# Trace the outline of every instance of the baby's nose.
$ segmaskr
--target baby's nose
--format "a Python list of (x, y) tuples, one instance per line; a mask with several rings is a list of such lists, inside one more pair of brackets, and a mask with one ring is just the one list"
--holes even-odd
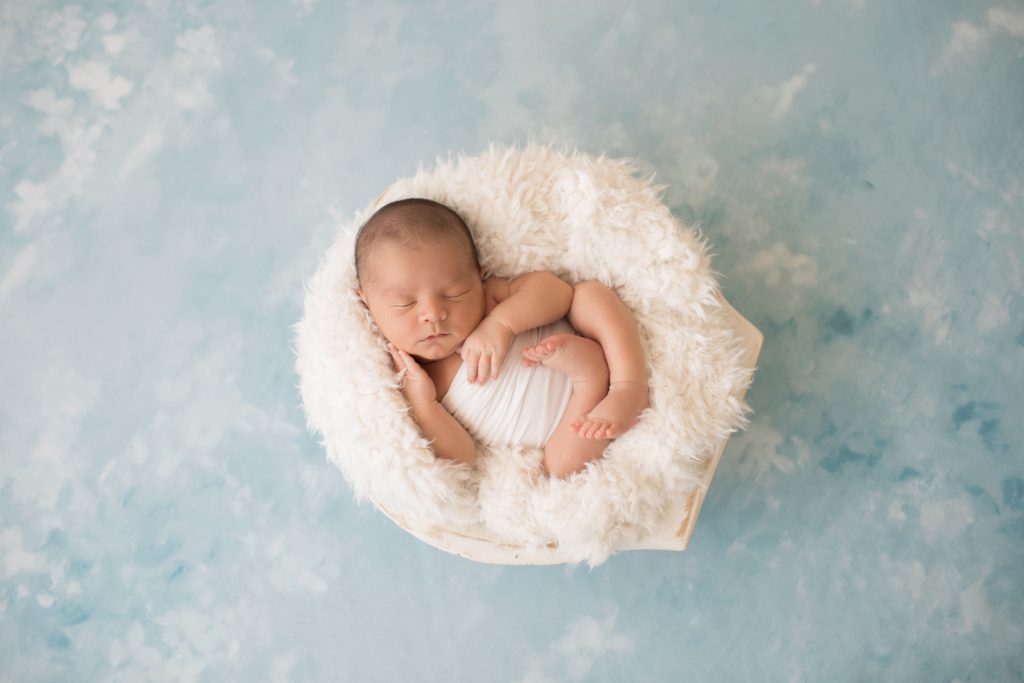
[(447, 315), (445, 308), (440, 303), (427, 303), (424, 307), (421, 313), (423, 320), (428, 322), (444, 320)]

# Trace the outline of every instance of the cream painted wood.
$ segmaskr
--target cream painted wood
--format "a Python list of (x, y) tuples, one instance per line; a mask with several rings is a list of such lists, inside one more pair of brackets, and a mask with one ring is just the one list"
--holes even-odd
[[(486, 563), (516, 565), (544, 565), (571, 562), (557, 546), (550, 544), (546, 548), (532, 549), (498, 542), (489, 537), (486, 529), (481, 526), (470, 532), (458, 532), (438, 526), (428, 529), (420, 528), (393, 514), (374, 501), (378, 508), (399, 526), (423, 541), (440, 549), (468, 559)], [(702, 483), (693, 493), (666, 511), (662, 525), (645, 538), (620, 550), (643, 549), (684, 550), (689, 544), (702, 506), (727, 442), (727, 438), (722, 441), (712, 458), (708, 461)], [(719, 298), (726, 310), (730, 326), (744, 342), (745, 350), (743, 362), (746, 367), (754, 369), (763, 343), (763, 335), (755, 326), (745, 319), (719, 294)], [(737, 396), (741, 399), (746, 395), (744, 391)]]

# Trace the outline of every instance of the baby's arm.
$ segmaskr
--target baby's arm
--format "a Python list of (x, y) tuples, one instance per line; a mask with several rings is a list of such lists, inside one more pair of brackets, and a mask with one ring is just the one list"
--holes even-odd
[(551, 272), (542, 271), (524, 274), (511, 280), (496, 277), (488, 278), (485, 284), (487, 294), (496, 304), (464, 342), (459, 352), (467, 366), (467, 380), (470, 384), (485, 383), (492, 379), (497, 379), (501, 365), (514, 336), (531, 329), (557, 321), (568, 313), (573, 297), (573, 288)]
[(559, 320), (567, 315), (573, 298), (573, 287), (551, 272), (539, 271), (524, 274), (510, 280), (502, 278), (488, 278), (487, 283), (487, 292), (493, 296), (497, 303), (487, 318), (499, 323), (508, 329), (515, 335)]
[(475, 443), (465, 429), (437, 400), (429, 402), (411, 405), (413, 416), (423, 435), (432, 442), (431, 447), (437, 457), (464, 463), (471, 466), (475, 463), (476, 451)]
[(423, 368), (406, 352), (389, 343), (388, 347), (396, 368), (405, 370), (401, 391), (410, 405), (414, 420), (425, 437), (432, 442), (432, 448), (436, 456), (472, 465), (475, 463), (476, 449), (474, 441), (465, 429), (436, 399), (436, 388), (433, 381)]

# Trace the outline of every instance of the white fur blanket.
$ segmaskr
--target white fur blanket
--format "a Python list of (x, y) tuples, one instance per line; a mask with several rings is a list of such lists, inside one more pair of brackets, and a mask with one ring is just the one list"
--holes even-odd
[[(728, 434), (745, 425), (748, 406), (740, 399), (753, 373), (741, 363), (742, 345), (724, 322), (703, 238), (680, 225), (660, 199), (660, 189), (637, 177), (633, 163), (555, 150), (534, 144), (522, 149), (494, 146), (477, 156), (438, 162), (437, 167), (396, 183), (341, 230), (307, 285), (303, 318), (296, 326), (296, 366), (309, 427), (322, 435), (329, 458), (340, 468), (359, 502), (373, 500), (409, 524), (426, 530), (434, 525), (490, 536), (498, 542), (538, 547), (554, 542), (575, 561), (599, 564), (618, 548), (647, 534), (658, 522), (668, 502), (689, 496), (700, 483), (706, 461)], [(461, 214), (475, 236), (483, 265), (490, 274), (510, 276), (535, 270), (550, 270), (572, 283), (595, 278), (614, 289), (635, 314), (649, 363), (651, 404), (635, 428), (610, 444), (603, 455), (566, 481), (547, 477), (541, 465), (542, 450), (518, 447), (479, 448), (475, 467), (436, 458), (410, 416), (380, 334), (356, 295), (353, 253), (356, 229), (382, 204), (411, 195), (443, 201)]]

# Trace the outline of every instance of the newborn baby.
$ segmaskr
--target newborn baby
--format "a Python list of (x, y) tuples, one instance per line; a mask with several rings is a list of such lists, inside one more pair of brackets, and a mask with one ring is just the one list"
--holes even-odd
[(393, 202), (379, 209), (359, 230), (354, 251), (359, 296), (388, 344), (396, 371), (403, 371), (402, 393), (410, 404), (413, 417), (437, 456), (472, 464), (477, 451), (470, 430), (485, 442), (515, 439), (544, 449), (543, 466), (548, 474), (563, 478), (584, 468), (587, 462), (601, 455), (608, 442), (632, 428), (648, 403), (647, 371), (634, 316), (613, 291), (594, 280), (571, 286), (550, 272), (531, 272), (510, 279), (485, 276), (469, 229), (454, 210), (431, 200), (414, 198)]

